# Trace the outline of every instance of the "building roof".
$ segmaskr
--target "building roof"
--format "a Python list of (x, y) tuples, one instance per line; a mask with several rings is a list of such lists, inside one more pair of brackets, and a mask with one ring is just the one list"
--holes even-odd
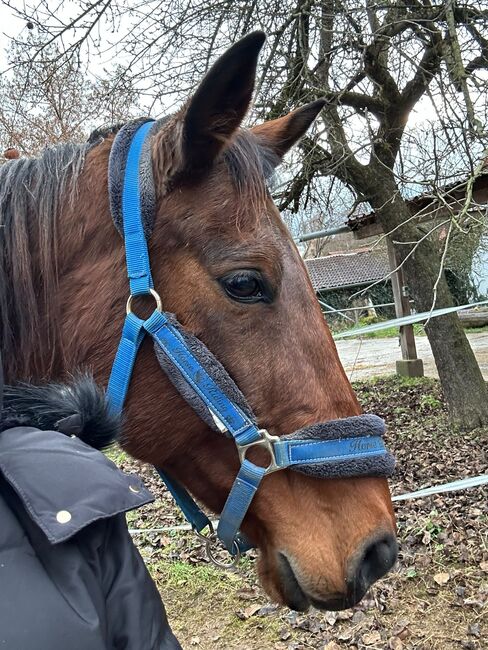
[[(473, 177), (469, 176), (465, 181), (457, 180), (442, 188), (442, 201), (432, 192), (420, 194), (407, 200), (407, 204), (412, 212), (427, 219), (431, 219), (438, 216), (439, 211), (446, 210), (446, 204), (450, 215), (452, 210), (459, 211), (464, 208), (468, 183)], [(473, 195), (474, 203), (486, 204), (488, 201), (487, 197), (488, 185), (488, 158), (481, 172), (473, 180), (471, 188)], [(377, 215), (375, 211), (365, 214), (353, 215), (347, 220), (347, 224), (353, 232), (378, 223)]]
[(390, 273), (390, 269), (387, 255), (385, 251), (363, 251), (358, 252), (333, 254), (320, 258), (305, 260), (306, 265), (315, 291), (326, 290), (355, 286), (360, 286), (383, 279)]

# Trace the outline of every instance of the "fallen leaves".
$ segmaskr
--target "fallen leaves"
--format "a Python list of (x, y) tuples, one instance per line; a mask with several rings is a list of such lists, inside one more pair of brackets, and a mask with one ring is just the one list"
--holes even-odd
[(376, 630), (371, 632), (363, 634), (361, 641), (365, 644), (363, 645), (369, 646), (374, 645), (380, 642), (381, 640), (381, 634), (377, 631)]
[(236, 612), (236, 616), (241, 620), (246, 620), (258, 613), (261, 608), (261, 604), (255, 604), (248, 607), (243, 610), (239, 610)]
[[(483, 542), (488, 514), (487, 488), (440, 495), (396, 504), (400, 550), (398, 567), (386, 578), (376, 583), (358, 606), (347, 611), (297, 613), (270, 603), (258, 584), (252, 562), (247, 561), (233, 574), (223, 573), (211, 580), (227, 584), (226, 600), (209, 600), (212, 584), (194, 585), (190, 574), (185, 572), (175, 581), (176, 593), (189, 594), (185, 606), (171, 612), (173, 593), (167, 592), (164, 578), (159, 584), (166, 597), (171, 621), (178, 623), (178, 634), (183, 647), (226, 650), (415, 650), (482, 650), (487, 633), (483, 612), (488, 600), (488, 553)], [(391, 481), (392, 493), (398, 494), (454, 479), (486, 472), (486, 459), (483, 455), (483, 442), (478, 433), (454, 435), (448, 426), (445, 407), (429, 410), (427, 401), (421, 402), (426, 392), (442, 400), (438, 384), (431, 380), (403, 388), (396, 380), (382, 379), (374, 383), (363, 383), (355, 386), (365, 410), (383, 415), (388, 421), (387, 443), (397, 457), (399, 468)], [(191, 534), (159, 534), (135, 538), (149, 566), (157, 567), (159, 557), (197, 569), (209, 567), (203, 545)], [(130, 459), (123, 462), (124, 470), (140, 472), (158, 501), (132, 514), (131, 527), (137, 528), (178, 525), (182, 523), (181, 515), (151, 469)], [(212, 611), (211, 623), (208, 630), (202, 629), (194, 612), (195, 601), (200, 601), (204, 619)], [(230, 603), (227, 611), (222, 611), (223, 602)]]
[(478, 623), (474, 623), (469, 625), (468, 630), (468, 635), (474, 636), (479, 638), (481, 635), (480, 624)]
[(433, 578), (436, 583), (441, 586), (445, 585), (450, 579), (450, 577), (449, 573), (442, 572), (440, 573), (435, 574)]

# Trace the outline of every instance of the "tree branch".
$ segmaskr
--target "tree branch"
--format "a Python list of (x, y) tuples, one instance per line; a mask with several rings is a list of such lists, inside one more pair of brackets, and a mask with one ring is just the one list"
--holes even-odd
[(383, 116), (385, 109), (384, 103), (378, 98), (374, 98), (364, 93), (351, 92), (345, 91), (334, 92), (330, 91), (325, 91), (324, 96), (330, 103), (341, 104), (352, 107), (359, 111), (367, 110), (380, 119)]
[(416, 103), (423, 95), (434, 77), (440, 69), (443, 39), (441, 34), (434, 25), (428, 26), (432, 32), (431, 44), (425, 50), (421, 60), (413, 77), (405, 86), (400, 97), (400, 103), (403, 109), (410, 111)]

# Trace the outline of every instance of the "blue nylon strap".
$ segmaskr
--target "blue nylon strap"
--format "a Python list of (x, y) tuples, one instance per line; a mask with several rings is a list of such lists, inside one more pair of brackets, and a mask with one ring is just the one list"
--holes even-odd
[(187, 344), (177, 329), (170, 322), (164, 314), (155, 311), (148, 320), (144, 322), (144, 327), (175, 365), (188, 383), (203, 401), (218, 417), (238, 444), (243, 445), (251, 443), (260, 439), (261, 435), (257, 426), (240, 408), (229, 399), (200, 363), (193, 355)]
[(115, 413), (121, 413), (122, 411), (129, 385), (135, 360), (141, 343), (145, 335), (144, 326), (144, 322), (133, 314), (131, 313), (126, 316), (124, 324), (121, 338), (111, 372), (106, 393), (107, 400), (111, 411)]
[[(259, 440), (261, 436), (257, 427), (223, 392), (191, 352), (182, 336), (164, 314), (155, 311), (144, 324), (145, 329), (165, 352), (187, 381), (204, 402), (218, 417), (239, 444), (247, 444)], [(256, 466), (244, 459), (220, 518), (217, 534), (231, 554), (236, 554), (236, 545), (240, 552), (244, 552), (253, 546), (243, 536), (239, 535), (239, 528), (255, 493), (266, 470)], [(177, 483), (171, 481), (158, 469), (159, 473), (178, 504), (193, 527), (200, 531), (208, 525), (208, 519), (198, 507), (185, 489)]]
[(211, 528), (211, 523), (208, 517), (202, 511), (187, 491), (177, 482), (172, 479), (160, 468), (156, 468), (156, 470), (163, 481), (187, 520), (198, 533), (207, 527)]
[(330, 440), (280, 440), (274, 444), (274, 448), (277, 465), (283, 468), (298, 465), (318, 463), (332, 463), (345, 460), (349, 461), (374, 456), (386, 454), (386, 448), (381, 436), (363, 436), (359, 437)]
[[(113, 365), (106, 393), (107, 399), (112, 412), (118, 413), (122, 411), (129, 385), (136, 356), (141, 343), (146, 333), (144, 329), (144, 322), (130, 312), (126, 318), (123, 329), (122, 336)], [(156, 468), (159, 475), (164, 482), (175, 501), (192, 527), (199, 532), (210, 525), (210, 521), (186, 490), (178, 483), (169, 478), (160, 468)]]
[[(120, 412), (123, 406), (138, 349), (147, 331), (169, 356), (186, 379), (208, 406), (212, 409), (225, 425), (233, 436), (243, 445), (258, 440), (260, 435), (256, 425), (235, 405), (230, 401), (191, 353), (177, 329), (172, 325), (164, 314), (156, 311), (145, 322), (132, 314), (127, 315), (121, 339), (110, 377), (107, 394), (111, 409)], [(253, 546), (243, 537), (237, 534), (241, 522), (265, 472), (265, 468), (260, 468), (245, 460), (226, 503), (218, 529), (218, 535), (230, 551), (235, 554), (235, 543), (242, 553)], [(193, 528), (200, 532), (210, 523), (208, 518), (202, 511), (184, 487), (167, 476), (160, 468), (156, 468), (176, 502)]]
[(150, 266), (148, 249), (142, 223), (139, 165), (143, 144), (153, 125), (153, 120), (143, 124), (136, 132), (130, 146), (126, 163), (122, 200), (124, 234), (127, 268), (131, 295), (137, 295), (148, 294), (153, 285)]
[(265, 474), (265, 468), (258, 467), (245, 458), (238, 473), (221, 514), (217, 530), (217, 534), (219, 538), (224, 544), (229, 553), (236, 555), (235, 543), (237, 543), (240, 551), (244, 551), (239, 542), (244, 544), (246, 549), (249, 548), (249, 543), (243, 538), (238, 536), (240, 526), (244, 517)]

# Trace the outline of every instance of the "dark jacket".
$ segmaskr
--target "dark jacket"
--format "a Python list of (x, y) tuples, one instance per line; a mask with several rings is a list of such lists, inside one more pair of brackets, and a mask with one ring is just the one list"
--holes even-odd
[[(61, 432), (25, 426), (28, 420), (51, 419), (53, 424), (80, 431), (98, 419), (99, 431), (104, 430), (98, 414), (95, 420), (86, 417), (86, 412), (68, 405), (74, 396), (64, 387), (50, 388), (57, 396), (59, 408), (40, 403), (39, 389), (7, 389), (3, 423), (0, 420), (0, 648), (7, 650), (175, 650), (181, 648), (170, 629), (160, 597), (127, 530), (124, 513), (151, 501), (152, 497), (135, 475), (125, 475), (101, 453), (76, 437), (70, 437)], [(103, 401), (97, 405), (103, 411)], [(110, 423), (105, 432), (107, 440)], [(20, 422), (23, 426), (9, 426)]]

